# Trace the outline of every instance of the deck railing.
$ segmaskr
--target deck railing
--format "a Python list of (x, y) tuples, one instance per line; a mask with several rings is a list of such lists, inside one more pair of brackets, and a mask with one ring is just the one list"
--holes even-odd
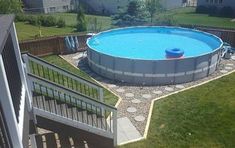
[(113, 138), (116, 146), (117, 132), (117, 109), (114, 107), (88, 97), (82, 94), (69, 89), (55, 83), (31, 74), (28, 74), (31, 88), (34, 97), (33, 102), (34, 109), (34, 113), (41, 116), (51, 118), (58, 121), (62, 122), (62, 123), (71, 125), (94, 133), (100, 135), (110, 138)]
[(23, 54), (23, 58), (27, 68), (28, 72), (29, 73), (35, 75), (53, 82), (78, 92), (85, 95), (89, 97), (103, 102), (103, 88), (98, 85), (95, 83), (87, 80), (79, 76), (72, 73), (61, 68), (51, 64), (41, 59), (36, 57), (29, 54)]

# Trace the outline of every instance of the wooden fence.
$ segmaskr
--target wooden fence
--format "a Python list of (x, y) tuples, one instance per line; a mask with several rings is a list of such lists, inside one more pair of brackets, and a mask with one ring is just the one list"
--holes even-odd
[(186, 25), (182, 25), (182, 27), (197, 29), (203, 31), (213, 34), (221, 38), (224, 42), (228, 42), (229, 43), (234, 47), (235, 47), (235, 30), (233, 29), (220, 28), (212, 27), (198, 26)]
[(197, 29), (207, 32), (208, 32), (217, 36), (221, 38), (224, 42), (228, 42), (229, 43), (234, 47), (235, 47), (235, 30), (218, 29), (209, 28), (199, 27), (198, 27)]
[[(62, 36), (57, 36), (59, 37), (54, 37), (39, 39), (38, 40), (24, 41), (19, 43), (21, 51), (26, 51), (34, 55), (38, 56), (42, 56), (54, 54), (59, 54), (68, 53), (68, 51), (65, 45), (64, 37)], [(86, 49), (86, 41), (88, 37), (91, 37), (88, 35), (84, 35), (80, 36), (76, 36), (78, 37), (79, 45), (79, 49), (77, 50), (82, 50)]]

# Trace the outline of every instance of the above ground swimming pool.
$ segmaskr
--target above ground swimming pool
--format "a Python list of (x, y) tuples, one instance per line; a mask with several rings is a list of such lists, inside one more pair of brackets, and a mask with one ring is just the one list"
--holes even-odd
[(221, 39), (213, 35), (199, 31), (190, 29), (175, 27), (132, 27), (130, 28), (114, 29), (97, 34), (87, 40), (88, 50), (88, 61), (90, 68), (99, 74), (110, 79), (134, 84), (149, 85), (161, 85), (183, 83), (196, 80), (207, 76), (215, 71), (218, 63), (220, 60), (221, 51), (223, 43)]

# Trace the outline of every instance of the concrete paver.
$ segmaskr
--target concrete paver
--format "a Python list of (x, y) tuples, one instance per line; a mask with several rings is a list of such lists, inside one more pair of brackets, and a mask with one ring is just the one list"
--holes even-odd
[(142, 137), (139, 132), (127, 117), (123, 117), (118, 119), (117, 120), (117, 143), (119, 144), (127, 142), (131, 140), (133, 140), (138, 139)]

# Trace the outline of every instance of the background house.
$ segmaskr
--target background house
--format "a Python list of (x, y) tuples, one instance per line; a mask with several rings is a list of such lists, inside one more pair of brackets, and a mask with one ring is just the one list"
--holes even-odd
[(231, 7), (232, 8), (235, 10), (235, 0), (197, 0), (198, 2), (197, 1), (197, 6), (215, 6), (220, 9), (221, 8), (227, 6)]
[(197, 0), (186, 0), (186, 6), (195, 7), (197, 6)]
[(161, 2), (161, 4), (164, 10), (165, 9), (167, 10), (179, 8), (183, 6), (183, 0), (160, 0)]
[(130, 0), (80, 0), (80, 2), (89, 14), (90, 13), (103, 14), (108, 14), (106, 15), (117, 13), (120, 8), (124, 8), (129, 4)]
[(52, 13), (57, 12), (66, 12), (74, 9), (76, 3), (78, 3), (78, 1), (72, 0), (23, 0), (23, 2), (25, 6), (25, 11), (32, 12)]
[[(81, 4), (82, 2), (83, 7), (85, 7), (88, 12), (93, 13), (104, 14), (108, 14), (106, 15), (117, 13), (120, 8), (124, 8), (127, 7), (127, 6), (131, 0), (80, 0)], [(168, 9), (173, 9), (177, 8), (182, 7), (183, 3), (183, 1), (181, 0), (161, 0), (162, 7), (165, 9), (170, 10)]]

